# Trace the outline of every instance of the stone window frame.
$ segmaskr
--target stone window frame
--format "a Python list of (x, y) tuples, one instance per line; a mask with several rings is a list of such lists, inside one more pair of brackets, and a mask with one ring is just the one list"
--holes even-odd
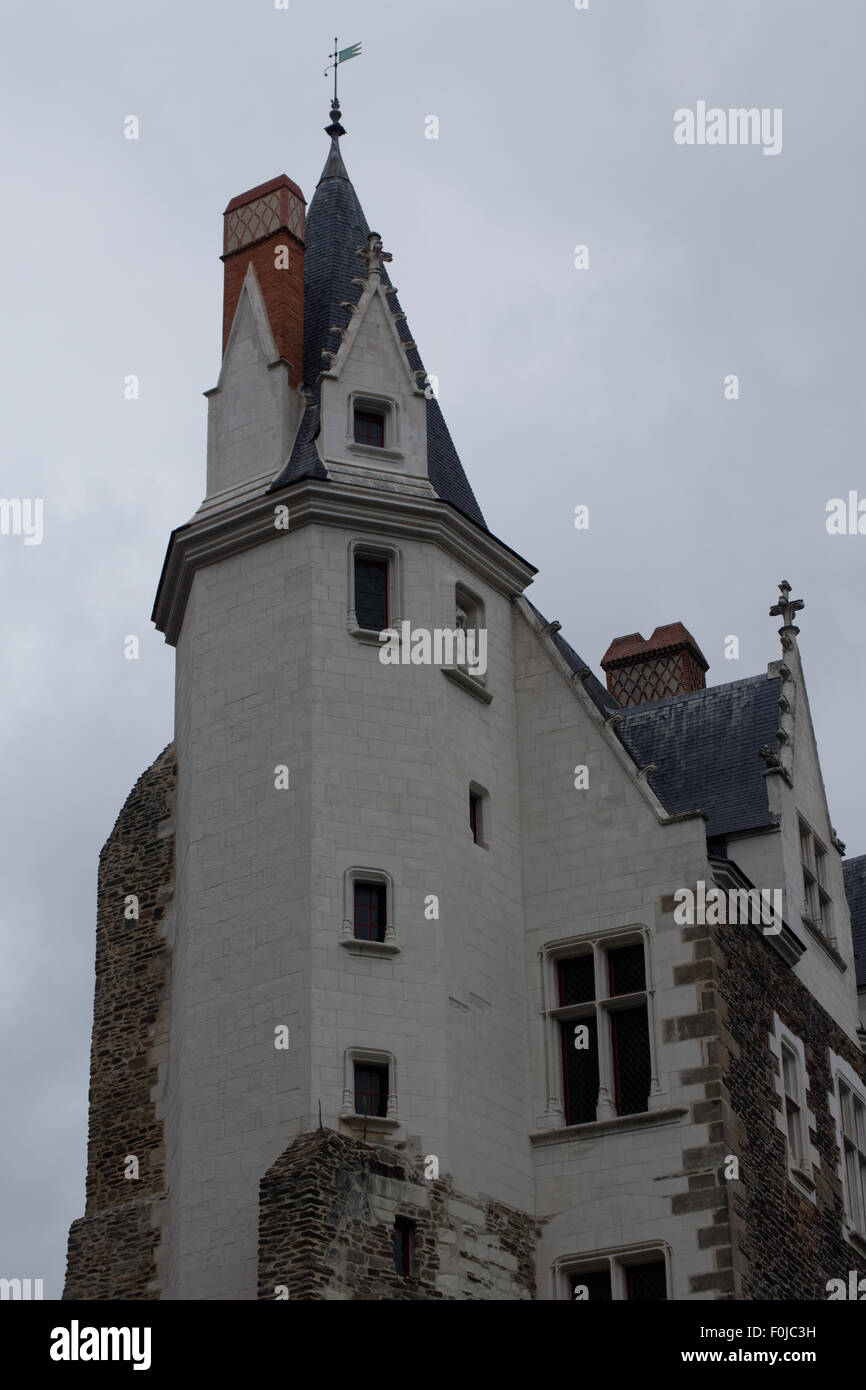
[[(367, 957), (385, 957), (394, 955), (400, 952), (395, 923), (397, 899), (395, 881), (390, 873), (380, 868), (353, 864), (344, 871), (344, 888), (343, 892), (344, 916), (342, 921), (340, 944), (354, 954)], [(385, 938), (382, 943), (356, 938), (354, 934), (354, 884), (361, 881), (384, 885), (386, 892), (386, 919)]]
[(629, 1265), (637, 1265), (647, 1262), (644, 1257), (651, 1255), (661, 1256), (665, 1265), (667, 1293), (666, 1302), (674, 1298), (673, 1261), (671, 1248), (665, 1240), (655, 1240), (623, 1246), (609, 1247), (598, 1251), (560, 1257), (555, 1262), (553, 1268), (553, 1294), (556, 1301), (574, 1301), (569, 1281), (583, 1272), (599, 1272), (606, 1267), (611, 1271), (612, 1301), (626, 1301), (626, 1278), (625, 1271)]
[[(347, 398), (346, 443), (347, 450), (364, 458), (386, 463), (403, 461), (405, 455), (401, 447), (401, 419), (397, 400), (389, 396), (364, 390), (350, 391)], [(384, 420), (384, 446), (380, 447), (364, 444), (355, 440), (355, 409), (366, 410), (382, 415)]]
[(347, 547), (348, 565), (347, 592), (347, 630), (356, 639), (382, 648), (379, 631), (359, 627), (355, 605), (355, 558), (383, 561), (388, 565), (388, 616), (389, 628), (398, 631), (402, 620), (403, 603), (404, 569), (402, 553), (399, 547), (378, 537), (361, 537), (352, 538)]
[[(774, 1009), (772, 1032), (768, 1035), (769, 1049), (776, 1062), (772, 1083), (780, 1105), (773, 1110), (776, 1127), (784, 1137), (788, 1180), (801, 1194), (817, 1205), (817, 1193), (815, 1177), (820, 1168), (820, 1153), (810, 1137), (813, 1131), (817, 1132), (817, 1120), (814, 1112), (808, 1105), (807, 1098), (810, 1087), (810, 1079), (806, 1063), (803, 1041), (785, 1025)], [(795, 1059), (796, 1065), (803, 1153), (795, 1153), (789, 1132), (783, 1061), (784, 1049)]]
[[(360, 1131), (376, 1137), (385, 1137), (400, 1129), (401, 1122), (398, 1113), (397, 1080), (397, 1062), (394, 1054), (381, 1050), (355, 1046), (345, 1049), (343, 1064), (343, 1098), (339, 1115), (340, 1123), (353, 1131)], [(382, 1117), (357, 1114), (354, 1109), (354, 1069), (356, 1063), (388, 1067), (388, 1090), (386, 1116)]]
[(847, 1241), (857, 1249), (861, 1256), (866, 1252), (866, 1219), (862, 1231), (852, 1224), (852, 1212), (845, 1160), (845, 1150), (841, 1108), (840, 1081), (848, 1087), (866, 1108), (866, 1084), (849, 1063), (830, 1049), (829, 1053), (832, 1088), (828, 1095), (828, 1107), (834, 1124), (838, 1154), (837, 1173), (842, 1187), (843, 1221), (843, 1233)]
[(826, 887), (826, 868), (828, 861), (828, 849), (803, 816), (798, 811), (798, 840), (803, 887), (802, 920), (812, 931), (832, 947), (836, 947), (832, 899)]
[[(545, 1127), (565, 1131), (578, 1137), (590, 1137), (599, 1125), (631, 1127), (637, 1124), (653, 1123), (669, 1117), (667, 1110), (670, 1097), (660, 1084), (660, 1046), (658, 1034), (652, 937), (653, 933), (645, 923), (632, 923), (548, 943), (540, 950), (541, 990), (546, 1092), (547, 1097), (544, 1117)], [(635, 945), (641, 942), (644, 948), (645, 989), (639, 992), (646, 1000), (651, 1080), (646, 1111), (623, 1115), (617, 1114), (613, 1096), (613, 1069), (609, 1023), (597, 1029), (599, 1060), (599, 1093), (595, 1120), (572, 1125), (565, 1123), (565, 1088), (560, 1057), (560, 1021), (581, 1017), (582, 1005), (561, 1006), (550, 1001), (558, 1000), (558, 961), (591, 950), (594, 957), (596, 1015), (608, 1019), (617, 1006), (610, 1007), (612, 1000), (627, 1000), (638, 996), (610, 996), (605, 967), (607, 950), (621, 946)]]

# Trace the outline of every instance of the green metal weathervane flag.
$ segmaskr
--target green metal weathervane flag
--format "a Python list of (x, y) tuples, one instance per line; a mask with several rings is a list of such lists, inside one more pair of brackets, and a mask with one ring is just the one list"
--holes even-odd
[(338, 41), (335, 36), (335, 49), (333, 54), (334, 62), (325, 69), (325, 76), (332, 66), (334, 69), (334, 102), (336, 106), (338, 100), (337, 93), (337, 73), (339, 64), (360, 55), (361, 51), (361, 43), (356, 43), (339, 51), (337, 45)]

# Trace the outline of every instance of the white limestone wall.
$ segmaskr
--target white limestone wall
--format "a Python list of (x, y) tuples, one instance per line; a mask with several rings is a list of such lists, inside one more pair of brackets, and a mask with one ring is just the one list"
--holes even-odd
[(799, 834), (796, 811), (800, 812), (826, 847), (827, 889), (832, 900), (835, 947), (847, 967), (843, 972), (802, 925), (799, 913), (792, 912), (792, 924), (801, 936), (808, 937), (808, 949), (795, 968), (795, 972), (827, 1012), (855, 1039), (859, 1019), (850, 920), (844, 886), (841, 857), (831, 842), (831, 822), (804, 681), (801, 673), (794, 718), (793, 791), (776, 779), (782, 804), (782, 841), (786, 878), (790, 886), (792, 905), (802, 899)]
[[(361, 1047), (392, 1054), (397, 1064), (398, 1115), (402, 1134), (439, 1159), (440, 1173), (451, 1173), (457, 1186), (531, 1210), (532, 1182), (529, 1146), (528, 1047), (524, 989), (516, 743), (510, 603), (430, 542), (399, 541), (403, 579), (402, 615), (417, 628), (454, 627), (454, 586), (462, 581), (486, 604), (491, 704), (483, 705), (448, 681), (437, 666), (383, 666), (377, 649), (346, 631), (348, 543), (364, 534), (322, 527), (313, 543), (317, 613), (313, 663), (313, 1099), (322, 1098), (327, 1123), (338, 1124), (346, 1049)], [(387, 959), (360, 958), (340, 945), (345, 870), (355, 864), (392, 874), (396, 893), (397, 955)], [(469, 781), (488, 788), (489, 850), (474, 844), (469, 827)], [(426, 920), (423, 908), (429, 894), (439, 898), (439, 920)]]
[[(670, 1197), (689, 1191), (681, 1153), (708, 1142), (708, 1127), (664, 1112), (704, 1098), (703, 1085), (679, 1085), (680, 1070), (707, 1065), (707, 1040), (663, 1041), (663, 1020), (700, 1011), (695, 985), (674, 985), (674, 966), (691, 961), (693, 949), (660, 902), (678, 887), (708, 876), (703, 822), (699, 817), (662, 827), (635, 782), (634, 772), (624, 767), (524, 620), (515, 612), (527, 973), (534, 1129), (546, 1135), (534, 1145), (537, 1181), (537, 1215), (545, 1225), (539, 1248), (539, 1298), (553, 1298), (553, 1262), (647, 1241), (658, 1241), (670, 1248), (676, 1296), (686, 1296), (689, 1276), (713, 1271), (713, 1253), (698, 1247), (696, 1230), (713, 1222), (707, 1211), (672, 1216)], [(635, 1129), (629, 1119), (603, 1133), (565, 1143), (559, 1136), (565, 1121), (547, 1106), (549, 1089), (561, 1096), (561, 1063), (557, 1050), (545, 1058), (539, 954), (548, 943), (631, 927), (644, 927), (650, 934), (661, 1093), (653, 1099), (659, 1120)], [(573, 770), (580, 764), (589, 767), (589, 789), (575, 790)]]
[(547, 1146), (537, 1151), (539, 1218), (544, 1224), (537, 1260), (537, 1296), (539, 1300), (561, 1299), (569, 1295), (555, 1273), (558, 1262), (650, 1244), (664, 1246), (669, 1263), (672, 1299), (713, 1298), (713, 1293), (690, 1294), (690, 1277), (713, 1271), (713, 1250), (700, 1249), (698, 1232), (712, 1224), (712, 1214), (704, 1210), (671, 1215), (671, 1197), (686, 1190), (687, 1184), (680, 1174), (683, 1149), (705, 1141), (707, 1126), (693, 1126), (682, 1121), (618, 1135), (610, 1134)]
[[(164, 1252), (168, 1298), (253, 1299), (257, 1297), (258, 1179), (309, 1119), (311, 676), (313, 601), (310, 534), (300, 530), (196, 573), (177, 650), (176, 744), (178, 760), (177, 881), (172, 923), (174, 949), (166, 1124), (169, 1233)], [(290, 790), (274, 790), (274, 766), (282, 762), (290, 767)], [(274, 1027), (283, 1023), (290, 1028), (290, 1051), (274, 1050)]]

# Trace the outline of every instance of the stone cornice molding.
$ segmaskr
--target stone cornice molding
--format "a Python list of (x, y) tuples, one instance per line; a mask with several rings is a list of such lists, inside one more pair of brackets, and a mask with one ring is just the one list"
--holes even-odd
[[(446, 502), (364, 488), (359, 481), (348, 484), (308, 479), (211, 517), (201, 517), (174, 531), (170, 538), (151, 618), (171, 646), (177, 643), (195, 571), (267, 541), (283, 539), (304, 525), (320, 524), (391, 537), (433, 542), (510, 600), (523, 591), (537, 571), (535, 567)], [(288, 528), (274, 525), (277, 508), (289, 508)]]

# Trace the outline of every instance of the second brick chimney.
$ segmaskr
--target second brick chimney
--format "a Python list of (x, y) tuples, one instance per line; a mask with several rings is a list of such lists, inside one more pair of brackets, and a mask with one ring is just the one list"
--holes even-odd
[(614, 639), (600, 663), (606, 675), (608, 691), (623, 708), (706, 688), (705, 675), (709, 664), (692, 636), (682, 624), (678, 622), (657, 627), (649, 640), (636, 633)]

